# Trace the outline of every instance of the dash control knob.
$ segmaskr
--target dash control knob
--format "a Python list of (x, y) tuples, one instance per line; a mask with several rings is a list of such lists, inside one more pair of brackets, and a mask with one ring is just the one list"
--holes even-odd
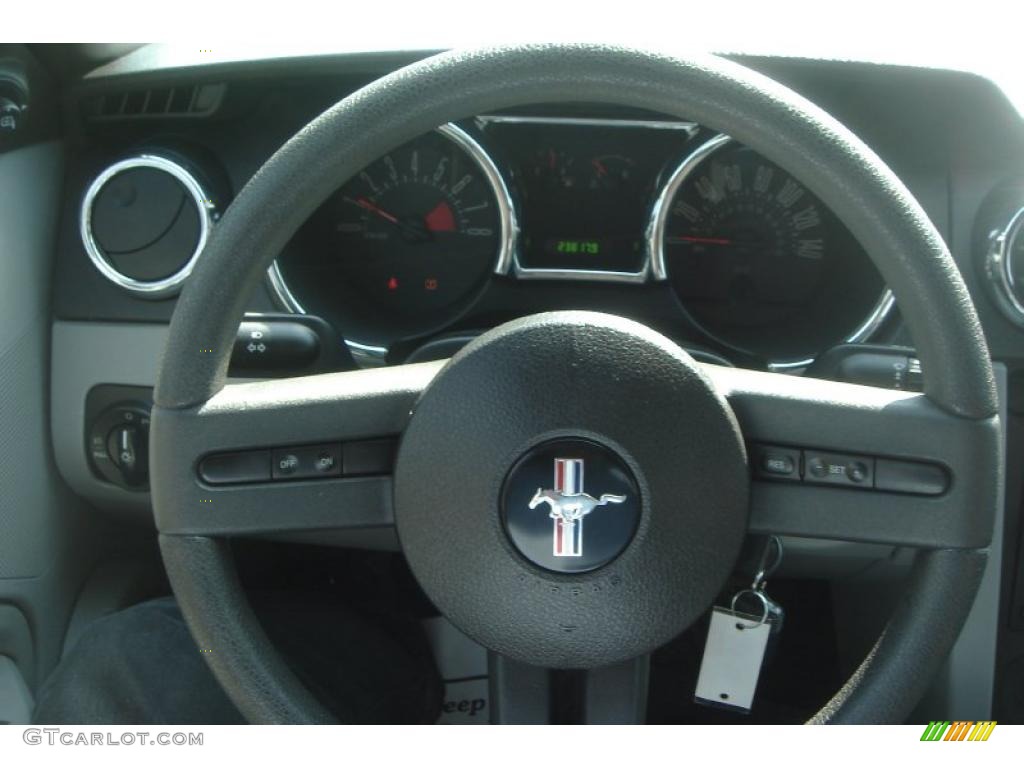
[(89, 453), (95, 471), (102, 479), (129, 490), (145, 490), (148, 486), (148, 439), (150, 415), (148, 407), (141, 403), (126, 403), (116, 405), (103, 411), (92, 424), (89, 434)]
[(107, 441), (107, 452), (113, 463), (120, 471), (127, 484), (133, 486), (145, 482), (147, 466), (146, 456), (147, 430), (139, 424), (126, 423), (117, 426), (109, 433)]
[(985, 263), (985, 269), (991, 294), (1008, 319), (1020, 326), (1024, 326), (1024, 206), (1012, 216), (1005, 228), (991, 232), (989, 247)]
[(8, 98), (0, 96), (0, 134), (13, 134), (17, 132), (21, 122), (22, 114), (24, 110), (23, 106)]

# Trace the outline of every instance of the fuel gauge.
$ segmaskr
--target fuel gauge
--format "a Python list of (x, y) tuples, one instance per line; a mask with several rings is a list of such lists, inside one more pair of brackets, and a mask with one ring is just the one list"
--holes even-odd
[(618, 190), (629, 186), (633, 178), (634, 162), (629, 158), (621, 155), (609, 154), (592, 158), (589, 163), (588, 174), (589, 172), (588, 187), (593, 190)]
[(576, 187), (577, 183), (575, 168), (575, 158), (568, 153), (549, 147), (537, 151), (530, 160), (525, 173), (531, 180), (550, 189), (570, 190)]

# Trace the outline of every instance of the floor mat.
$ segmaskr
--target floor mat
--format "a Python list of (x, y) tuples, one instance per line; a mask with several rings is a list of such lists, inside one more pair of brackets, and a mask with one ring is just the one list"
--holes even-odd
[(457, 630), (452, 624), (442, 617), (424, 620), (423, 625), (434, 654), (437, 666), (445, 685), (445, 696), (438, 724), (488, 724), (490, 719), (487, 654), (485, 649)]

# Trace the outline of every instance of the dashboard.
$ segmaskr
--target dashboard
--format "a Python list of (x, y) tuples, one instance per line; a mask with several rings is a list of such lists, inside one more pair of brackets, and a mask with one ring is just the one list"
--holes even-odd
[[(624, 315), (649, 325), (700, 357), (743, 367), (804, 371), (838, 345), (866, 343), (908, 345), (896, 303), (862, 248), (825, 204), (783, 169), (710, 128), (660, 115), (594, 104), (531, 105), (456, 121), (397, 148), (344, 181), (283, 248), (249, 311), (323, 319), (361, 367), (447, 357), (476, 335), (507, 320), (550, 309), (590, 309)], [(346, 61), (319, 61), (298, 75), (261, 63), (170, 73), (128, 73), (87, 79), (66, 106), (79, 138), (69, 158), (54, 309), (61, 318), (165, 323), (205, 241), (235, 194), (282, 143), (325, 108), (373, 78)], [(999, 288), (984, 263), (990, 231), (1006, 229), (1023, 198), (1015, 196), (1013, 167), (982, 155), (1009, 129), (978, 81), (955, 72), (768, 60), (747, 61), (813, 99), (864, 137), (908, 185), (954, 250), (968, 281), (992, 312), (990, 344), (1015, 349), (1014, 335), (999, 337), (1015, 321), (1000, 298), (1013, 295), (1012, 271), (993, 270), (1009, 287)], [(969, 125), (945, 115), (947, 92), (994, 118)], [(996, 177), (969, 188), (956, 166), (976, 160), (999, 168)]]
[(640, 118), (517, 114), (483, 115), (462, 125), (450, 124), (390, 152), (344, 183), (307, 222), (272, 268), (270, 278), (275, 297), (287, 311), (316, 313), (338, 327), (355, 352), (387, 359), (392, 349), (408, 349), (415, 360), (439, 333), (472, 332), (516, 313), (502, 303), (500, 283), (514, 294), (534, 293), (550, 308), (567, 308), (588, 299), (585, 283), (612, 285), (629, 314), (642, 321), (657, 320), (651, 306), (660, 303), (671, 333), (727, 358), (734, 357), (773, 367), (797, 366), (833, 344), (864, 340), (885, 320), (893, 304), (870, 260), (831, 211), (796, 179), (754, 152), (694, 124), (651, 115)]
[[(281, 251), (249, 303), (232, 362), (234, 376), (283, 376), (447, 358), (477, 335), (508, 320), (548, 310), (597, 310), (630, 317), (672, 338), (697, 358), (722, 364), (910, 388), (920, 388), (922, 377), (893, 296), (857, 241), (822, 200), (784, 169), (710, 127), (653, 113), (589, 103), (531, 105), (460, 119), (393, 149), (335, 187), (296, 233), (282, 236)], [(61, 430), (91, 438), (105, 400), (86, 397), (99, 385), (151, 386), (159, 348), (177, 299), (234, 196), (284, 142), (336, 101), (406, 61), (393, 55), (370, 59), (318, 57), (286, 63), (258, 60), (172, 69), (103, 67), (65, 92), (62, 110), (68, 136), (53, 285), (56, 357), (74, 368), (55, 378), (55, 386), (75, 389), (58, 398), (83, 406), (59, 418)], [(743, 57), (740, 61), (784, 83), (831, 112), (872, 147), (911, 190), (948, 243), (975, 298), (995, 360), (1011, 362), (1022, 354), (1024, 247), (1024, 165), (1018, 116), (989, 82), (967, 73), (850, 63)], [(74, 448), (75, 484), (97, 492), (96, 475), (75, 446), (58, 450), (68, 464)], [(126, 501), (120, 489), (101, 486), (104, 499)], [(850, 366), (835, 357), (851, 351), (862, 359)]]

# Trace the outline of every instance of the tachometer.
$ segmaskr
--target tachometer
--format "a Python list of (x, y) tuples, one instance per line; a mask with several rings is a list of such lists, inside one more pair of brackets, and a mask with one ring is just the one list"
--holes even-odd
[(340, 188), (313, 216), (278, 263), (278, 292), (291, 309), (318, 313), (334, 320), (347, 336), (363, 346), (386, 346), (395, 340), (431, 331), (451, 320), (477, 292), (510, 245), (514, 229), (508, 193), (492, 161), (467, 133), (449, 124), (386, 154)]
[[(883, 287), (880, 277), (857, 242), (831, 211), (793, 176), (750, 149), (719, 135), (691, 154), (671, 176), (656, 205), (651, 228), (652, 265), (655, 277), (668, 278), (691, 317), (711, 336), (724, 345), (777, 363), (811, 357), (824, 348), (846, 340), (863, 340), (881, 320)], [(885, 312), (891, 304), (891, 297), (884, 302)]]

